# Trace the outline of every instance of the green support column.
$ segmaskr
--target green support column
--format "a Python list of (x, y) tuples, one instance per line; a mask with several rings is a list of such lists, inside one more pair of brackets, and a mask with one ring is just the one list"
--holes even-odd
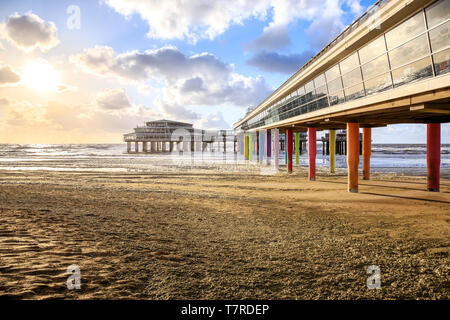
[(330, 173), (335, 173), (335, 159), (336, 135), (336, 131), (334, 130), (330, 130), (329, 133), (329, 163)]
[(300, 134), (299, 132), (295, 132), (295, 153), (296, 161), (296, 165), (299, 165), (299, 152), (300, 138)]

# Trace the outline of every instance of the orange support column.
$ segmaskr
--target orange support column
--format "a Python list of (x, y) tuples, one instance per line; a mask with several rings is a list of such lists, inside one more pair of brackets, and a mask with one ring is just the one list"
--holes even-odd
[(291, 130), (287, 130), (287, 162), (288, 172), (291, 173), (293, 165), (292, 164), (293, 145), (293, 131)]
[(370, 166), (371, 146), (371, 128), (363, 128), (363, 148), (362, 152), (363, 156), (363, 180), (369, 180), (370, 178)]
[(309, 180), (315, 181), (316, 177), (316, 128), (308, 128), (308, 146), (309, 166)]
[(348, 192), (358, 192), (358, 177), (359, 155), (359, 123), (347, 123), (347, 133), (346, 131), (347, 139), (347, 155), (348, 177)]
[(440, 151), (441, 127), (440, 123), (428, 123), (427, 126), (427, 190), (432, 191), (439, 192), (440, 188)]

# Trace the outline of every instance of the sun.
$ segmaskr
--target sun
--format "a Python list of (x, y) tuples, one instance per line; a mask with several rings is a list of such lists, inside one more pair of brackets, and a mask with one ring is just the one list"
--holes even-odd
[(59, 74), (50, 63), (45, 60), (41, 59), (39, 60), (31, 61), (26, 64), (24, 68), (24, 72), (23, 77), (26, 85), (38, 91), (45, 92), (57, 91), (60, 80)]

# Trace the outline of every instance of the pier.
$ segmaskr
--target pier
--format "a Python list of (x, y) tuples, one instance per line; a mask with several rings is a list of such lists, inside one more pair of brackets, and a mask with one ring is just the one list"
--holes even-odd
[[(317, 131), (329, 131), (322, 140), (324, 153), (329, 154), (330, 172), (335, 173), (335, 154), (345, 154), (347, 159), (349, 192), (358, 192), (360, 154), (362, 157), (362, 179), (370, 180), (370, 162), (372, 138), (372, 128), (385, 127), (394, 124), (412, 123), (425, 125), (427, 133), (427, 191), (440, 191), (440, 163), (441, 123), (450, 123), (450, 44), (448, 40), (450, 17), (450, 0), (429, 1), (423, 0), (379, 0), (365, 12), (256, 107), (250, 108), (243, 118), (236, 122), (233, 127), (245, 143), (243, 154), (246, 159), (252, 159), (255, 148), (259, 154), (258, 159), (270, 159), (273, 151), (277, 167), (279, 149), (285, 150), (288, 173), (292, 171), (294, 150), (296, 163), (307, 142), (309, 163), (309, 180), (316, 180), (316, 153)], [(346, 129), (346, 135), (339, 131)]]
[(147, 121), (144, 126), (137, 126), (133, 132), (124, 135), (124, 140), (127, 144), (127, 153), (164, 153), (176, 151), (183, 152), (199, 152), (212, 151), (210, 152), (220, 151), (227, 152), (227, 143), (233, 143), (233, 152), (237, 153), (237, 137), (232, 130), (208, 130), (194, 129), (193, 124), (169, 120)]

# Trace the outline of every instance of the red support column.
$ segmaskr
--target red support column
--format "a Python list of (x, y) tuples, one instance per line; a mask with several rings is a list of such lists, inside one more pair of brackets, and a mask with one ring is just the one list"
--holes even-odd
[(287, 130), (287, 162), (288, 172), (291, 173), (292, 171), (292, 163), (293, 145), (293, 131), (291, 130)]
[(370, 178), (370, 166), (371, 146), (371, 128), (363, 128), (363, 148), (362, 152), (363, 156), (363, 180), (369, 180)]
[(427, 187), (428, 191), (432, 191), (439, 192), (440, 188), (440, 151), (441, 127), (440, 123), (428, 123), (427, 126)]
[(316, 149), (317, 151), (316, 144), (316, 128), (308, 128), (308, 146), (309, 166), (309, 180), (314, 181), (316, 178)]
[(348, 192), (358, 192), (358, 177), (359, 155), (359, 123), (347, 123), (347, 133), (346, 131), (347, 139), (347, 154), (348, 176)]

